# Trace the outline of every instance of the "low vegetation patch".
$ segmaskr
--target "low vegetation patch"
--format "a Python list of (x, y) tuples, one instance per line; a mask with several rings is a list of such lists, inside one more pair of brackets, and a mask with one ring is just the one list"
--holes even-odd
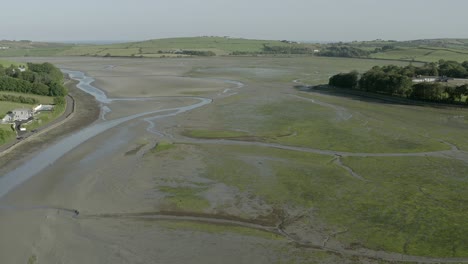
[(268, 232), (255, 229), (237, 226), (233, 225), (213, 224), (199, 222), (177, 221), (172, 222), (162, 222), (163, 226), (167, 228), (179, 230), (191, 230), (210, 233), (217, 234), (221, 234), (230, 233), (239, 234), (245, 236), (251, 236), (263, 238), (273, 240), (284, 240), (283, 237), (273, 233)]
[[(468, 173), (468, 169), (463, 162), (448, 159), (415, 157), (411, 158), (362, 158), (350, 157), (343, 160), (346, 164), (371, 181), (367, 190), (357, 193), (348, 197), (353, 205), (348, 208), (339, 208), (347, 215), (352, 214), (358, 221), (348, 223), (353, 226), (354, 241), (362, 245), (366, 245), (376, 249), (385, 249), (412, 255), (422, 255), (448, 257), (468, 257), (468, 239), (465, 235), (468, 231), (468, 226), (466, 219), (468, 200), (465, 194), (468, 187), (465, 177)], [(356, 239), (357, 235), (362, 238)]]
[(157, 188), (163, 192), (168, 194), (164, 200), (167, 204), (167, 206), (172, 207), (176, 207), (173, 209), (192, 212), (201, 212), (205, 209), (209, 207), (210, 205), (209, 201), (205, 199), (197, 194), (205, 189), (200, 188), (178, 187), (173, 187), (161, 186)]
[(172, 149), (176, 147), (174, 144), (174, 143), (167, 141), (161, 141), (157, 143), (154, 148), (151, 149), (151, 152), (156, 153), (157, 153)]
[[(389, 106), (383, 106), (378, 115), (373, 113), (372, 105), (363, 105), (350, 101), (349, 108), (341, 106), (343, 100), (337, 98), (328, 105), (319, 104), (300, 99), (268, 104), (260, 107), (257, 111), (265, 116), (264, 120), (258, 122), (257, 135), (272, 135), (267, 137), (268, 141), (289, 145), (328, 150), (377, 153), (382, 152), (417, 152), (449, 149), (449, 147), (433, 139), (422, 137), (419, 130), (409, 130), (404, 127), (409, 125), (392, 114)], [(323, 97), (308, 97), (317, 102), (328, 99)], [(273, 137), (272, 132), (276, 135), (291, 135), (280, 137)], [(410, 115), (409, 111), (402, 110)]]
[[(330, 229), (349, 231), (336, 237), (353, 248), (367, 248), (416, 255), (440, 257), (468, 257), (467, 239), (468, 225), (465, 221), (468, 201), (465, 194), (468, 187), (465, 177), (468, 173), (466, 165), (462, 161), (440, 158), (412, 157), (346, 158), (342, 161), (368, 181), (362, 181), (354, 178), (333, 163), (331, 157), (268, 148), (235, 146), (201, 146), (209, 155), (206, 159), (208, 166), (206, 177), (253, 193), (274, 206), (287, 204), (305, 208), (314, 208), (320, 218), (328, 223)], [(254, 160), (262, 160), (261, 164), (243, 159), (247, 155)]]
[(193, 130), (185, 130), (182, 134), (185, 136), (194, 138), (209, 139), (229, 139), (244, 138), (249, 137), (249, 134), (245, 132), (240, 131), (224, 130), (205, 130), (195, 129), (197, 130), (191, 129)]

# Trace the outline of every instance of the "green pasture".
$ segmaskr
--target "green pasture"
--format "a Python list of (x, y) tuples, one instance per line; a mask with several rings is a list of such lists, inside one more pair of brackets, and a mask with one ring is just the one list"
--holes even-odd
[(100, 46), (95, 45), (93, 46), (75, 46), (65, 50), (62, 51), (57, 55), (62, 56), (93, 56), (104, 50), (105, 50), (105, 48)]
[(196, 37), (192, 38), (179, 38), (161, 39), (125, 44), (119, 45), (121, 46), (146, 49), (153, 51), (156, 49), (161, 50), (178, 49), (205, 50), (216, 49), (225, 53), (229, 53), (235, 51), (255, 52), (261, 50), (264, 44), (278, 46), (285, 46), (290, 44), (283, 43), (279, 41), (267, 40), (260, 40), (242, 39), (218, 37)]
[[(5, 68), (10, 66), (13, 65), (17, 66), (18, 64), (18, 63), (11, 61), (3, 59), (0, 59), (0, 66), (6, 67)], [(0, 53), (1, 55), (1, 51)]]
[(13, 48), (6, 50), (1, 50), (0, 53), (0, 57), (43, 57), (56, 56), (62, 53), (70, 48), (71, 47), (46, 47), (44, 48)]
[(256, 52), (261, 51), (263, 44), (278, 46), (290, 45), (279, 41), (261, 40), (238, 39), (234, 39), (219, 37), (195, 37), (191, 38), (178, 38), (160, 39), (137, 42), (108, 45), (81, 45), (59, 51), (58, 55), (65, 56), (104, 56), (109, 53), (112, 56), (120, 56), (129, 57), (133, 55), (137, 56), (152, 57), (159, 57), (165, 54), (170, 57), (171, 52), (179, 50), (189, 50), (212, 51), (219, 55), (226, 55), (234, 51), (251, 52)]
[(445, 49), (427, 48), (417, 47), (415, 48), (400, 48), (379, 53), (371, 54), (371, 58), (383, 59), (400, 60), (432, 62), (436, 62), (442, 59), (445, 60), (452, 60), (460, 62), (467, 61), (468, 59), (468, 50)]
[(0, 104), (0, 115), (2, 119), (6, 113), (14, 109), (19, 109), (24, 108), (31, 109), (32, 107), (32, 106), (28, 104), (24, 104), (11, 102), (5, 101), (1, 101)]
[[(178, 50), (189, 50), (212, 51), (219, 55), (227, 55), (235, 51), (246, 52), (258, 52), (262, 50), (264, 44), (272, 46), (289, 46), (293, 45), (279, 41), (271, 40), (256, 40), (235, 38), (213, 37), (189, 37), (185, 38), (177, 38), (159, 39), (137, 42), (123, 43), (108, 45), (79, 45), (49, 48), (33, 49), (12, 49), (5, 51), (3, 55), (0, 51), (0, 56), (39, 56), (36, 54), (41, 53), (45, 56), (102, 56), (109, 54), (112, 56), (118, 56), (129, 57), (133, 55), (138, 56), (142, 55), (145, 57), (156, 57), (156, 54), (164, 53), (168, 54)], [(300, 44), (313, 48), (317, 46), (312, 44)]]

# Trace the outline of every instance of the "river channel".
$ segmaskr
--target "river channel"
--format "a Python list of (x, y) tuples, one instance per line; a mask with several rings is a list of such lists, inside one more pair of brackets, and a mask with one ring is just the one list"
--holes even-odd
[[(102, 120), (59, 141), (48, 148), (38, 153), (31, 159), (22, 165), (0, 177), (0, 198), (4, 196), (16, 187), (26, 181), (58, 160), (58, 159), (84, 142), (107, 130), (126, 122), (135, 119), (145, 117), (145, 121), (150, 122), (150, 128), (154, 127), (153, 120), (174, 116), (203, 106), (211, 103), (213, 99), (198, 97), (182, 97), (198, 100), (195, 104), (179, 107), (170, 108), (144, 112), (112, 120)], [(133, 101), (147, 101), (157, 98), (108, 98), (105, 92), (93, 86), (94, 78), (87, 76), (82, 72), (62, 69), (62, 72), (69, 75), (71, 79), (79, 81), (77, 87), (87, 93), (95, 97), (96, 100), (101, 103), (102, 112), (107, 112), (112, 111), (109, 104), (114, 101), (132, 100)], [(181, 97), (162, 97), (168, 100)]]

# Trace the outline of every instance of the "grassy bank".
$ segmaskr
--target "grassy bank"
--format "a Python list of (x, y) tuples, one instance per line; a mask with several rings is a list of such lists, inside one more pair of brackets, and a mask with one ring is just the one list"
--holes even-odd
[(412, 48), (400, 48), (380, 53), (376, 53), (371, 55), (372, 58), (381, 59), (404, 60), (413, 61), (436, 62), (442, 59), (445, 60), (452, 60), (460, 62), (467, 61), (468, 59), (468, 50), (464, 50), (443, 48), (416, 47)]
[(4, 144), (10, 143), (14, 141), (16, 135), (14, 131), (11, 126), (12, 125), (5, 124), (1, 124), (0, 127), (0, 146)]

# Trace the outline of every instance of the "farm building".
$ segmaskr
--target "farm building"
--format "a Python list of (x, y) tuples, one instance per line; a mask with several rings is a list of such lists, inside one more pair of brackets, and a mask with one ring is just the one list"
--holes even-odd
[(17, 121), (22, 121), (31, 119), (32, 117), (40, 112), (47, 111), (53, 111), (54, 107), (54, 105), (43, 105), (41, 104), (31, 109), (15, 109), (7, 113), (5, 117), (1, 120), (1, 123), (11, 123)]
[(38, 107), (33, 108), (34, 113), (35, 113), (43, 111), (51, 111), (55, 108), (54, 107), (53, 105), (43, 105), (41, 104), (37, 106)]
[(20, 121), (27, 120), (33, 117), (33, 110), (31, 109), (14, 109), (6, 114), (6, 116), (2, 119), (2, 123), (10, 123), (16, 121)]
[(412, 82), (416, 83), (429, 82), (446, 82), (450, 79), (444, 76), (418, 76), (414, 78), (413, 77)]

